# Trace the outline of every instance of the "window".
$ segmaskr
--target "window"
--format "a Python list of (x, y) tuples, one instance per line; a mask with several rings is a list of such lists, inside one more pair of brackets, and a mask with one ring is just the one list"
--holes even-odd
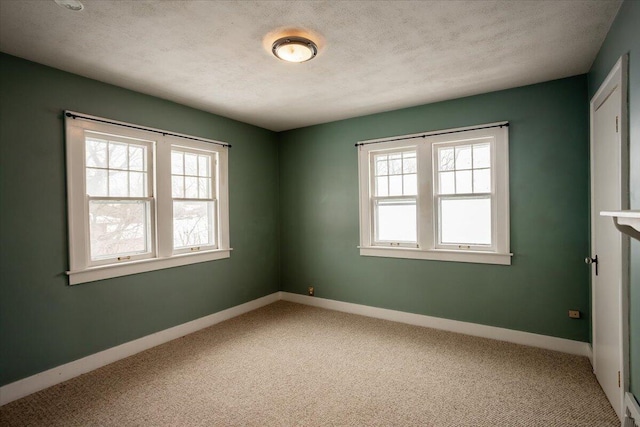
[(229, 257), (227, 170), (227, 145), (214, 141), (208, 142), (124, 124), (72, 113), (66, 119), (70, 260), (70, 284), (74, 284)]
[(152, 256), (151, 209), (153, 200), (148, 175), (150, 170), (149, 161), (149, 153), (151, 145), (148, 141), (138, 140), (86, 131), (85, 136), (85, 154), (86, 188), (90, 244), (90, 260), (93, 265), (107, 264), (115, 260), (143, 259)]
[(508, 123), (498, 123), (469, 128), (454, 129), (379, 140), (365, 141), (359, 145), (361, 255), (510, 265), (509, 240)]
[[(375, 180), (375, 189), (373, 197), (374, 213), (375, 220), (374, 241), (379, 244), (400, 245), (415, 245), (417, 241), (417, 232), (416, 213), (417, 189), (416, 150), (377, 154), (373, 155)], [(402, 221), (397, 221), (397, 218), (402, 218)]]
[(173, 250), (181, 252), (199, 250), (201, 246), (217, 247), (215, 235), (215, 198), (213, 192), (215, 185), (211, 171), (211, 164), (217, 164), (214, 154), (201, 152), (202, 153), (173, 149), (171, 155), (172, 192), (173, 208)]

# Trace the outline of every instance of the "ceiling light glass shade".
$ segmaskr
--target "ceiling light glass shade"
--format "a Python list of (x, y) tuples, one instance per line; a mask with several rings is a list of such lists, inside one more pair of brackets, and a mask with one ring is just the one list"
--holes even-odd
[(317, 45), (310, 40), (300, 37), (286, 37), (278, 40), (272, 45), (272, 51), (275, 56), (285, 61), (297, 63), (304, 62), (309, 60), (316, 56), (317, 52)]
[(74, 11), (80, 11), (84, 9), (84, 6), (80, 1), (76, 0), (54, 0), (57, 4), (67, 9)]

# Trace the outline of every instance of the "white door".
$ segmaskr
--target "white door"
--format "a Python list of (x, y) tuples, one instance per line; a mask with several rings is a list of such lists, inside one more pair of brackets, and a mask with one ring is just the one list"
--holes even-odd
[(623, 163), (624, 157), (621, 134), (622, 103), (622, 84), (610, 84), (606, 87), (606, 82), (603, 86), (604, 91), (593, 99), (600, 102), (592, 105), (591, 182), (591, 225), (592, 229), (591, 244), (592, 253), (587, 261), (592, 261), (593, 341), (593, 360), (594, 372), (606, 395), (620, 418), (622, 414), (624, 387), (623, 304), (623, 254), (623, 235), (616, 229), (611, 218), (601, 216), (599, 212), (609, 210), (620, 210), (625, 207), (623, 194), (625, 189)]

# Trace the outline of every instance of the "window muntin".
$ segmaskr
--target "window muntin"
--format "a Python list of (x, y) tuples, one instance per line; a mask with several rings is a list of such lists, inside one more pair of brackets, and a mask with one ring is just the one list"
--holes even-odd
[(470, 144), (466, 141), (460, 144), (437, 145), (436, 150), (436, 163), (438, 174), (438, 194), (452, 194), (489, 193), (491, 189), (491, 142), (482, 140), (482, 142)]
[(378, 153), (374, 153), (372, 157), (373, 169), (373, 183), (374, 193), (372, 199), (374, 215), (373, 221), (374, 233), (374, 244), (388, 246), (410, 245), (415, 247), (417, 243), (417, 221), (416, 217), (417, 183), (417, 161), (415, 149)]
[(147, 197), (151, 191), (148, 175), (149, 169), (149, 153), (152, 148), (151, 142), (147, 142), (109, 135), (103, 135), (92, 132), (85, 132), (86, 191), (89, 196), (102, 197)]
[[(226, 144), (215, 141), (197, 140), (187, 135), (182, 136), (150, 128), (146, 129), (136, 125), (68, 112), (65, 114), (69, 247), (70, 268), (68, 272), (70, 285), (120, 276), (226, 258), (230, 256), (228, 197), (228, 149)], [(181, 211), (193, 218), (201, 218), (206, 226), (193, 227), (188, 247), (174, 250), (174, 208), (172, 176), (182, 175), (182, 190), (188, 197), (180, 197), (175, 200), (177, 212)], [(172, 151), (190, 152), (186, 162), (186, 170), (172, 175)]]
[(173, 249), (177, 253), (217, 248), (217, 241), (215, 233), (216, 225), (216, 213), (215, 182), (214, 178), (217, 162), (215, 153), (209, 153), (173, 148), (171, 154), (172, 194), (173, 202)]
[(379, 154), (374, 154), (375, 176), (375, 197), (398, 196), (413, 196), (417, 195), (417, 169), (416, 150), (402, 151)]
[[(512, 255), (509, 251), (509, 216), (508, 123), (499, 123), (376, 140), (362, 141), (359, 145), (360, 219), (360, 255), (484, 263), (510, 265)], [(416, 151), (416, 194), (404, 194), (396, 177), (395, 190), (391, 190), (387, 175), (400, 175), (397, 163), (393, 174), (389, 174), (389, 154)], [(406, 230), (393, 233), (386, 233), (379, 230), (392, 230), (390, 222), (399, 227), (414, 223), (413, 214), (415, 210), (416, 239), (406, 237)], [(397, 221), (388, 212), (393, 210), (404, 221)], [(415, 199), (415, 208), (411, 206)]]

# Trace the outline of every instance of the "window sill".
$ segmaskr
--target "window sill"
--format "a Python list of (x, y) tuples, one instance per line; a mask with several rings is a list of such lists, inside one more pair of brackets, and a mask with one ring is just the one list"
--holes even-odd
[(219, 249), (194, 253), (182, 254), (164, 258), (158, 258), (101, 266), (92, 267), (82, 270), (65, 272), (69, 277), (69, 284), (73, 285), (128, 275), (187, 265), (227, 258), (229, 258), (232, 249)]
[(490, 264), (505, 265), (511, 265), (511, 257), (514, 255), (510, 253), (499, 253), (475, 251), (431, 250), (425, 250), (410, 248), (366, 247), (360, 245), (360, 256), (367, 256), (414, 259), (474, 263)]

